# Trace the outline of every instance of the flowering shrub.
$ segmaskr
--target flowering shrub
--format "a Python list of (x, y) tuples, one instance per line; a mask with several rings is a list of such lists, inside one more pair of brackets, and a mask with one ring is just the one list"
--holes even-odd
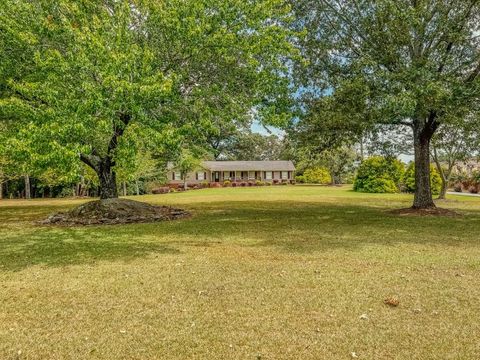
[(230, 185), (233, 187), (237, 187), (237, 183), (235, 182), (234, 182)]
[(266, 184), (262, 181), (258, 180), (256, 180), (255, 185), (258, 186), (263, 186)]
[(225, 187), (228, 187), (232, 185), (231, 181), (227, 180), (226, 179), (223, 183), (224, 188)]

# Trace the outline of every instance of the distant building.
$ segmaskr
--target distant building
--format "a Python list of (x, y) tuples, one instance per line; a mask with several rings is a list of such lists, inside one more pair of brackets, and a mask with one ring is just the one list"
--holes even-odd
[[(295, 176), (295, 167), (291, 161), (203, 161), (198, 169), (187, 174), (187, 183), (192, 184), (199, 184), (203, 182), (215, 182), (222, 183), (227, 180), (233, 182), (240, 182), (253, 181), (257, 180), (267, 182), (291, 182)], [(183, 183), (182, 174), (177, 170), (173, 164), (169, 164), (167, 175), (168, 182), (171, 184), (179, 184)]]

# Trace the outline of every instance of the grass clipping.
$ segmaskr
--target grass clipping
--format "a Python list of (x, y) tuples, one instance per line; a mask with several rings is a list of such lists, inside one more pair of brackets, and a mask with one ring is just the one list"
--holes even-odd
[(62, 226), (116, 224), (141, 223), (174, 220), (191, 216), (187, 211), (166, 206), (154, 206), (147, 203), (124, 199), (107, 199), (93, 201), (83, 204), (67, 212), (58, 213), (51, 215), (40, 223), (44, 225), (55, 225)]

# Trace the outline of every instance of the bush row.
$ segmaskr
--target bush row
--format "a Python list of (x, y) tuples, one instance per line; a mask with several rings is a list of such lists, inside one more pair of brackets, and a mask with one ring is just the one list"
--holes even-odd
[(454, 174), (451, 179), (450, 185), (454, 187), (454, 191), (459, 192), (467, 191), (471, 193), (476, 194), (480, 192), (480, 171), (478, 170), (468, 174), (464, 172)]
[[(226, 179), (223, 183), (217, 182), (209, 182), (205, 181), (196, 185), (191, 183), (187, 184), (187, 189), (192, 190), (206, 188), (234, 187), (242, 187), (265, 186), (280, 185), (295, 184), (295, 180), (281, 180), (275, 179), (271, 182), (258, 180), (254, 181), (232, 182)], [(172, 192), (184, 191), (184, 184), (169, 184), (167, 185), (158, 187), (153, 189), (152, 192), (154, 194), (162, 194)]]

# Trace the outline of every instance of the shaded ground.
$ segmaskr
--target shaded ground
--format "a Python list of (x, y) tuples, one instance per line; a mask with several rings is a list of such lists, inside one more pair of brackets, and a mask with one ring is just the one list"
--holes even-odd
[[(411, 196), (357, 194), (346, 189), (297, 186), (263, 188), (211, 189), (185, 193), (140, 197), (142, 201), (182, 208), (195, 212), (195, 217), (177, 221), (100, 227), (36, 227), (31, 223), (53, 212), (71, 208), (82, 201), (5, 201), (0, 203), (0, 358), (69, 359), (349, 359), (353, 351), (362, 359), (478, 359), (480, 352), (479, 335), (480, 257), (480, 200), (475, 198), (452, 198), (437, 205), (460, 212), (461, 217), (403, 217), (387, 214), (388, 209), (408, 207)], [(399, 300), (398, 306), (385, 305), (385, 299)]]

